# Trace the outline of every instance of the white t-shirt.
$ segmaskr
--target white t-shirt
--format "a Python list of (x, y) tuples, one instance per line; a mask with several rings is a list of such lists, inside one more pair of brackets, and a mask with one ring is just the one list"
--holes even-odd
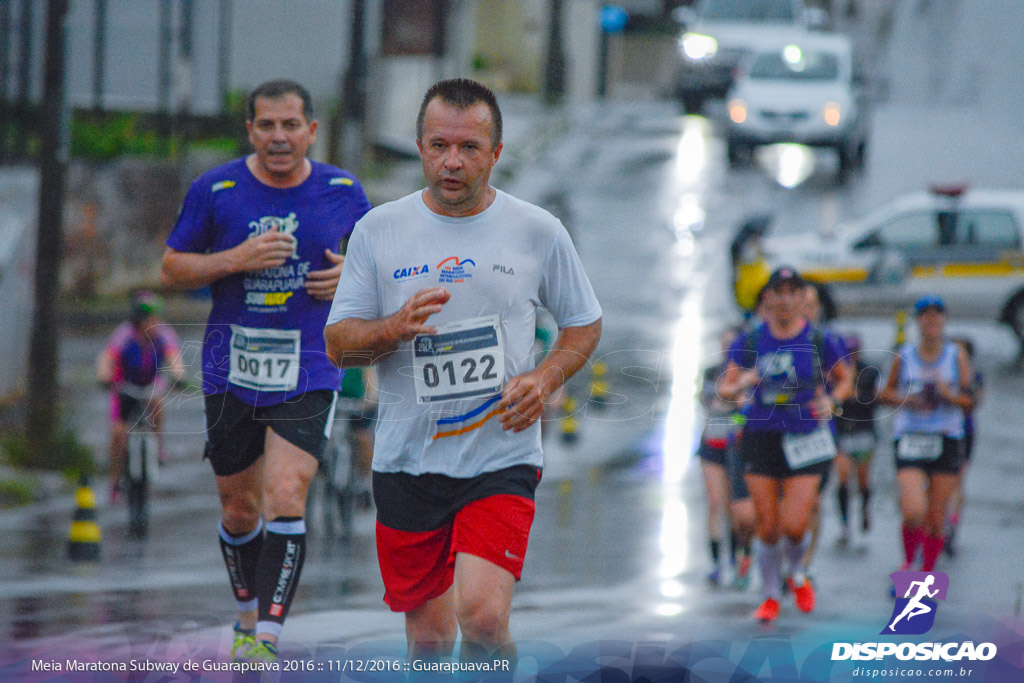
[(438, 334), (409, 341), (378, 363), (380, 399), (372, 469), (379, 472), (438, 473), (461, 479), (519, 464), (542, 466), (540, 423), (518, 433), (502, 430), (496, 409), (505, 381), (536, 366), (533, 354), (537, 308), (542, 305), (549, 310), (559, 328), (586, 326), (601, 318), (602, 311), (569, 236), (562, 224), (546, 211), (498, 190), (493, 203), (482, 213), (461, 219), (439, 215), (428, 209), (419, 191), (371, 210), (355, 226), (327, 325), (349, 318), (376, 320), (392, 315), (418, 290), (441, 285), (452, 293), (442, 311), (428, 319), (427, 324), (438, 328)]

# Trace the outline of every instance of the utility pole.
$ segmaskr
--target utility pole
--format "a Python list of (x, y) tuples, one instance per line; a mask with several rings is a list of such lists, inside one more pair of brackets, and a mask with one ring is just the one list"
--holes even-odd
[(15, 135), (15, 158), (24, 158), (27, 154), (27, 142), (30, 135), (29, 94), (30, 69), (32, 58), (32, 37), (33, 9), (32, 0), (22, 0), (19, 19), (20, 27), (19, 64), (17, 79), (17, 113), (18, 128)]
[(6, 162), (8, 157), (8, 140), (9, 132), (8, 128), (11, 110), (9, 105), (8, 92), (8, 85), (10, 69), (11, 0), (0, 0), (0, 121), (4, 122), (0, 129), (0, 163)]
[(191, 136), (190, 120), (193, 92), (193, 78), (194, 64), (193, 60), (194, 6), (193, 0), (180, 0), (179, 53), (175, 63), (174, 75), (175, 105), (178, 122), (176, 129), (183, 142), (178, 152), (179, 159), (187, 156), (188, 142)]
[(219, 6), (218, 53), (218, 96), (220, 97), (219, 110), (221, 114), (228, 113), (226, 109), (230, 88), (231, 48), (232, 13), (232, 0), (220, 0)]
[(158, 75), (157, 92), (158, 132), (162, 149), (165, 155), (169, 154), (170, 148), (170, 139), (172, 130), (170, 109), (171, 83), (172, 11), (171, 0), (160, 0), (159, 12), (158, 57)]
[(550, 0), (550, 10), (546, 68), (544, 82), (544, 99), (549, 104), (557, 104), (563, 99), (565, 85), (565, 58), (562, 42), (563, 0)]
[(366, 104), (366, 80), (367, 68), (365, 52), (364, 28), (365, 24), (365, 0), (351, 0), (351, 10), (349, 52), (348, 65), (341, 84), (341, 103), (338, 120), (331, 130), (337, 137), (330, 146), (329, 155), (334, 158), (330, 163), (337, 165), (344, 164), (351, 172), (358, 173), (363, 162), (364, 147), (363, 142)]
[(29, 363), (32, 372), (28, 379), (27, 406), (27, 441), (32, 461), (39, 464), (55, 463), (54, 448), (59, 405), (58, 302), (61, 258), (63, 243), (62, 228), (65, 172), (68, 155), (68, 143), (65, 92), (65, 20), (70, 0), (49, 0), (47, 7), (43, 103), (40, 129), (41, 149), (36, 265), (34, 285), (34, 305)]
[(92, 100), (93, 110), (97, 112), (102, 111), (102, 100), (104, 88), (106, 40), (107, 16), (107, 0), (95, 0), (94, 39), (93, 87)]

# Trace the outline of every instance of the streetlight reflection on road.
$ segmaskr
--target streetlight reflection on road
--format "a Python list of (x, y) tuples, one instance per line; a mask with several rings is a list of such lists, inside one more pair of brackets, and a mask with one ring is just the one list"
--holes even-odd
[(815, 156), (813, 150), (805, 146), (797, 144), (785, 143), (762, 148), (761, 153), (762, 162), (780, 186), (793, 189), (808, 179), (815, 170)]
[(708, 148), (711, 130), (706, 119), (688, 116), (683, 123), (683, 130), (677, 149), (675, 172), (669, 180), (666, 191), (671, 200), (670, 218), (676, 241), (674, 251), (674, 269), (687, 283), (678, 318), (673, 327), (670, 356), (672, 380), (662, 446), (663, 467), (662, 474), (663, 509), (659, 543), (661, 558), (657, 573), (661, 598), (669, 600), (656, 605), (656, 613), (666, 616), (678, 614), (682, 608), (674, 601), (686, 592), (683, 584), (675, 580), (686, 568), (690, 551), (688, 544), (689, 514), (682, 497), (682, 480), (691, 455), (697, 415), (695, 392), (704, 326), (700, 301), (703, 297), (704, 276), (699, 270), (694, 233), (703, 230), (705, 213), (704, 202), (708, 181)]
[(691, 116), (684, 119), (682, 134), (678, 145), (675, 169), (675, 189), (682, 192), (703, 190), (707, 186), (708, 142), (711, 136), (710, 123), (704, 118)]

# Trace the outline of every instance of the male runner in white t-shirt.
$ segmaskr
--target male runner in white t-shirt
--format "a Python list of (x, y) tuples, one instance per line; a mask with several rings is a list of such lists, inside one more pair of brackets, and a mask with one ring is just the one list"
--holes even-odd
[[(462, 632), (461, 657), (465, 660), (515, 656), (508, 625), (512, 593), (521, 573), (542, 465), (540, 418), (547, 399), (588, 360), (601, 335), (601, 310), (566, 229), (550, 213), (489, 186), (490, 173), (501, 152), (501, 114), (492, 91), (472, 80), (456, 79), (435, 83), (424, 97), (417, 121), (417, 135), (427, 188), (370, 211), (356, 226), (325, 332), (328, 354), (338, 366), (377, 364), (381, 396), (373, 462), (373, 486), (377, 512), (377, 546), (387, 605), (405, 615), (410, 658), (450, 655), (459, 627)], [(537, 307), (544, 305), (559, 325), (559, 337), (550, 352), (536, 368), (532, 354)]]

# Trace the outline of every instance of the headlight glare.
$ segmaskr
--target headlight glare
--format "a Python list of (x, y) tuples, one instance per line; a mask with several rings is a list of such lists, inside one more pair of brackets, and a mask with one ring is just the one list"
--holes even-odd
[(714, 37), (701, 34), (693, 33), (685, 33), (681, 40), (681, 45), (683, 53), (689, 58), (695, 60), (710, 58), (714, 56), (718, 50), (718, 44)]

